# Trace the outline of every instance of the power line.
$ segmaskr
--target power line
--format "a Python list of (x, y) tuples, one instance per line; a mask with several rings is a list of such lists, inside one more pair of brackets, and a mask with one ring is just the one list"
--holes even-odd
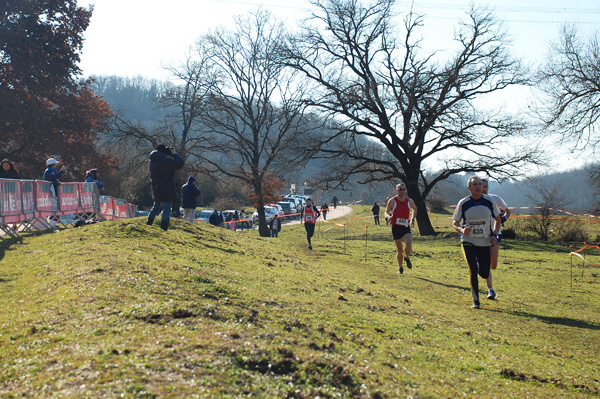
[[(567, 13), (576, 14), (582, 14), (586, 15), (593, 14), (600, 14), (600, 7), (590, 8), (553, 7), (540, 7), (518, 6), (503, 6), (494, 6), (490, 7), (491, 10), (515, 13), (535, 13), (537, 14), (542, 13), (563, 14)], [(446, 3), (419, 3), (416, 7), (421, 8), (448, 9), (461, 10), (466, 11), (470, 9), (470, 6), (462, 6)]]
[[(509, 6), (494, 6), (489, 9), (498, 12), (502, 12), (518, 14), (557, 14), (563, 16), (566, 14), (585, 16), (596, 15), (600, 15), (600, 7), (592, 8), (552, 7)], [(310, 6), (295, 6), (287, 4), (273, 3), (257, 0), (248, 1), (238, 0), (208, 0), (214, 2), (271, 8), (310, 11)], [(447, 3), (419, 3), (417, 9), (453, 10), (467, 12), (471, 7)], [(565, 19), (557, 20), (529, 19), (502, 19), (506, 22), (522, 23), (563, 24)], [(458, 17), (426, 15), (427, 19), (455, 20), (461, 19)], [(578, 21), (577, 24), (593, 24), (600, 25), (599, 21)], [(411, 6), (411, 2), (403, 4), (398, 4), (401, 6)], [(308, 2), (300, 0), (299, 2), (307, 3)]]

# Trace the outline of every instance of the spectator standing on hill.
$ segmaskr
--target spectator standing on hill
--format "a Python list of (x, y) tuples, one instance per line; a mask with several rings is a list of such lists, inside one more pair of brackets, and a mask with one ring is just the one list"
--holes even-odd
[(309, 243), (308, 249), (312, 250), (311, 238), (313, 237), (315, 228), (315, 224), (320, 214), (316, 207), (312, 204), (312, 200), (309, 198), (306, 199), (306, 204), (304, 208), (303, 215), (304, 224), (307, 235), (308, 245)]
[(455, 209), (452, 226), (457, 232), (461, 233), (461, 241), (464, 255), (468, 265), (470, 274), (470, 283), (473, 301), (472, 308), (480, 309), (478, 275), (485, 279), (489, 277), (491, 257), (490, 247), (497, 244), (496, 237), (500, 228), (500, 219), (498, 207), (488, 196), (482, 194), (482, 181), (478, 176), (472, 176), (468, 182), (468, 188), (470, 195), (460, 200)]
[[(414, 227), (417, 210), (413, 200), (408, 197), (406, 191), (406, 187), (404, 183), (399, 183), (396, 187), (397, 195), (393, 197), (388, 201), (385, 216), (389, 221), (392, 227), (392, 233), (395, 244), (397, 248), (397, 261), (399, 266), (398, 273), (403, 275), (403, 260), (405, 261), (408, 268), (412, 269), (412, 264), (410, 260), (410, 255), (412, 251), (412, 235), (410, 227)], [(403, 251), (403, 241), (405, 245), (405, 249)]]
[(239, 224), (241, 228), (242, 231), (244, 231), (244, 227), (247, 223), (247, 216), (244, 209), (241, 209), (239, 213), (239, 218), (240, 222)]
[(60, 178), (66, 171), (66, 166), (63, 165), (60, 171), (56, 172), (56, 166), (61, 164), (54, 158), (49, 158), (46, 162), (47, 167), (44, 173), (43, 179), (52, 183), (52, 189), (55, 196), (58, 197), (59, 191), (60, 182)]
[(0, 179), (20, 179), (17, 169), (11, 161), (7, 159), (3, 159), (0, 164)]
[(300, 216), (299, 215), (300, 223), (301, 225), (303, 221), (304, 209), (304, 205), (300, 202), (297, 207), (297, 212)]
[(278, 237), (278, 234), (281, 229), (281, 220), (279, 219), (277, 214), (275, 214), (269, 223), (269, 227), (271, 231), (271, 237)]
[(104, 187), (104, 183), (100, 182), (99, 179), (99, 169), (90, 169), (90, 170), (86, 172), (86, 177), (85, 182), (93, 182), (97, 184), (98, 189), (102, 189)]
[(334, 207), (335, 210), (337, 208), (338, 200), (336, 196), (334, 195), (332, 199), (332, 203)]
[(183, 219), (193, 224), (197, 205), (196, 199), (201, 193), (197, 186), (195, 184), (196, 179), (192, 176), (189, 176), (186, 184), (182, 185), (181, 192), (182, 206), (184, 209), (184, 215)]
[(324, 203), (321, 207), (321, 212), (323, 216), (323, 219), (326, 220), (326, 216), (329, 209), (327, 204), (325, 201)]
[[(486, 281), (488, 288), (488, 294), (487, 299), (493, 300), (497, 297), (492, 285), (492, 275), (491, 270), (496, 269), (498, 261), (499, 251), (499, 246), (502, 236), (501, 227), (500, 227), (496, 236), (497, 241), (496, 244), (490, 247), (491, 259), (491, 268), (490, 273)], [(497, 206), (500, 212), (501, 225), (505, 222), (510, 215), (510, 211), (507, 204), (500, 196), (488, 193), (489, 189), (488, 179), (481, 179), (482, 183), (482, 194), (487, 195)]]
[(230, 229), (234, 231), (237, 231), (237, 227), (239, 223), (240, 217), (239, 218), (239, 213), (236, 209), (233, 214), (231, 222)]
[(379, 214), (380, 210), (380, 206), (376, 203), (378, 202), (374, 202), (374, 204), (371, 210), (374, 218), (375, 225), (380, 225)]
[(209, 217), (208, 221), (211, 225), (218, 226), (217, 219), (218, 221), (218, 211), (215, 209), (211, 215)]
[(176, 154), (172, 148), (168, 148), (163, 144), (159, 144), (154, 151), (150, 153), (149, 167), (154, 203), (148, 217), (147, 224), (152, 225), (156, 216), (160, 213), (160, 207), (162, 209), (161, 229), (168, 230), (171, 214), (171, 208), (177, 196), (177, 190), (175, 176), (175, 171), (181, 169), (184, 165), (184, 161), (180, 155)]

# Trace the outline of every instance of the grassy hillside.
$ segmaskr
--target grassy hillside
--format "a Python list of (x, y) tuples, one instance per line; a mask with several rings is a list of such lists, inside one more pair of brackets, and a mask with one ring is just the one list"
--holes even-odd
[[(203, 224), (191, 226), (178, 221), (169, 232), (145, 225), (143, 218), (109, 222), (25, 238), (21, 244), (3, 244), (0, 265), (0, 398), (35, 397), (76, 398), (236, 398), (247, 397), (274, 398), (579, 398), (600, 396), (600, 268), (585, 269), (583, 278), (578, 267), (571, 292), (568, 248), (540, 243), (506, 241), (494, 278), (498, 301), (483, 300), (481, 310), (472, 310), (467, 272), (456, 235), (447, 230), (439, 238), (416, 238), (412, 269), (396, 275), (395, 254), (387, 226), (369, 227), (365, 245), (365, 219), (349, 221), (348, 240), (342, 240), (344, 229), (331, 223), (320, 226), (311, 251), (307, 249), (303, 226), (285, 226), (278, 239), (260, 238), (256, 231), (233, 232)], [(441, 226), (449, 226), (450, 217), (438, 214), (434, 221)], [(369, 207), (354, 207), (353, 217), (367, 216)]]

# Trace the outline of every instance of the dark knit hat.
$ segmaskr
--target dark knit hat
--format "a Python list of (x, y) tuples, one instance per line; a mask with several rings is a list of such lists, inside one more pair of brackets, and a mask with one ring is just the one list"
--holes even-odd
[(196, 181), (196, 180), (193, 176), (189, 176), (187, 182), (188, 180), (188, 184), (189, 183)]
[(159, 144), (158, 146), (157, 144), (156, 150), (165, 154), (169, 154), (169, 151), (167, 147), (163, 144)]

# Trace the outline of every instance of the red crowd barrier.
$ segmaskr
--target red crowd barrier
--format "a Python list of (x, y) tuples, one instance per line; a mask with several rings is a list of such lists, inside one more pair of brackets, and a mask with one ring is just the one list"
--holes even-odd
[(60, 183), (58, 196), (56, 196), (50, 182), (43, 180), (26, 180), (0, 179), (0, 230), (10, 237), (17, 237), (19, 230), (39, 230), (49, 228), (58, 223), (65, 225), (74, 222), (80, 221), (84, 222), (94, 218), (101, 220), (120, 218), (126, 218), (138, 216), (139, 207), (122, 199), (99, 195), (98, 186), (94, 183), (76, 182)]

